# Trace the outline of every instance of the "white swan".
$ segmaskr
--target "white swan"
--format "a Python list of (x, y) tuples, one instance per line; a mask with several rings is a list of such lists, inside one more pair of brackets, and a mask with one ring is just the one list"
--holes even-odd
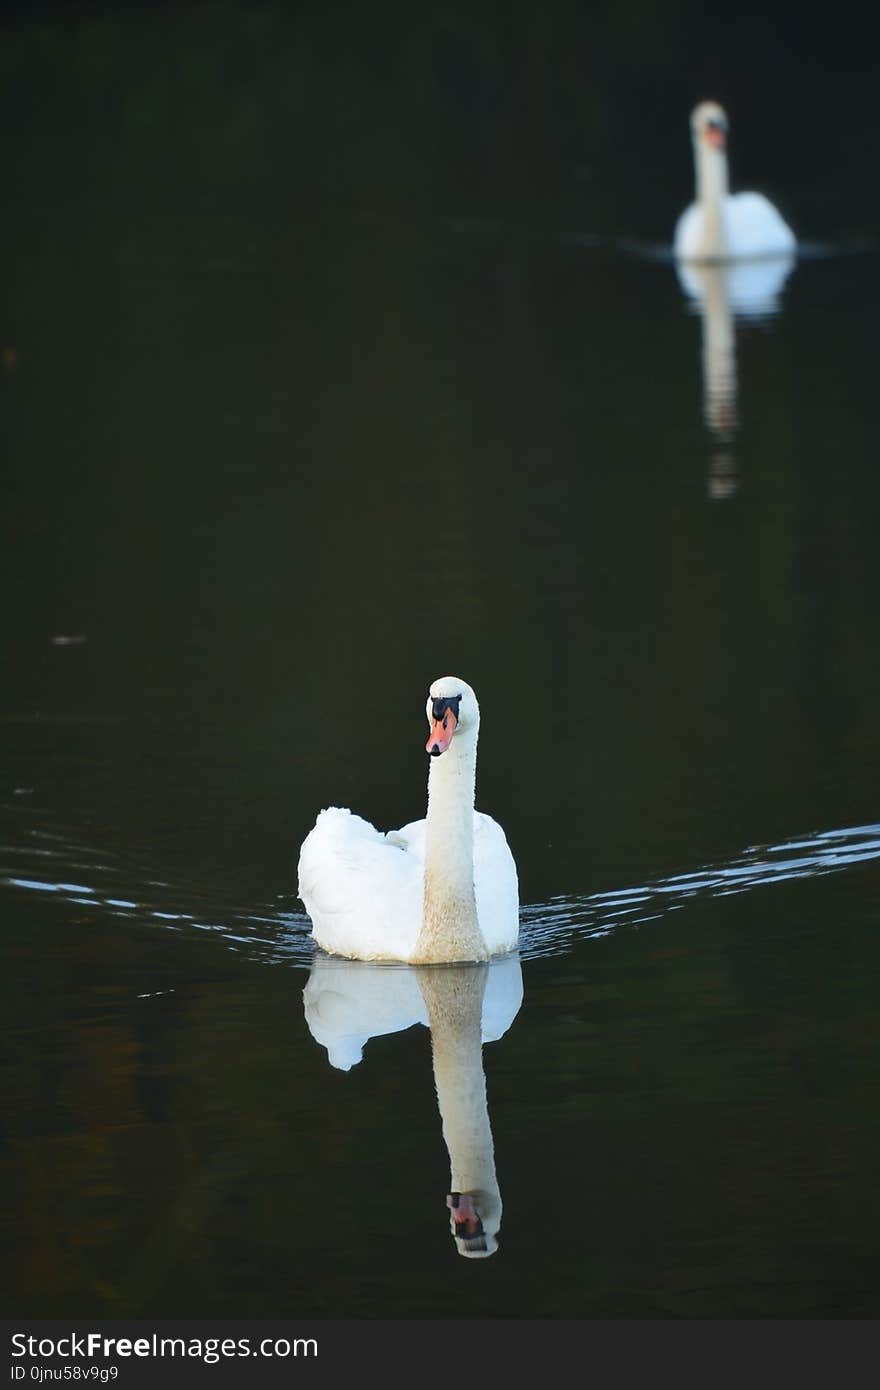
[(726, 144), (728, 124), (724, 109), (715, 102), (703, 102), (694, 109), (691, 119), (696, 181), (696, 201), (680, 217), (675, 229), (674, 248), (677, 259), (694, 261), (721, 261), (785, 255), (796, 250), (796, 238), (774, 206), (762, 194), (751, 192), (729, 195)]
[(298, 868), (300, 896), (312, 921), (314, 940), (327, 952), (358, 959), (429, 963), (482, 960), (514, 949), (519, 942), (518, 887), (515, 864), (503, 832), (493, 819), (473, 809), (480, 710), (473, 690), (458, 677), (443, 677), (431, 685), (426, 708), (430, 731), (426, 749), (431, 755), (427, 818), (385, 835), (348, 810), (333, 807), (321, 812), (301, 848)]

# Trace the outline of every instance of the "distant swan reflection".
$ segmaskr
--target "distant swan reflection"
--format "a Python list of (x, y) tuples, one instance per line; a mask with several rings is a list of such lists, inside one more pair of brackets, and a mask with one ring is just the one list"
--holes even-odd
[(714, 444), (709, 466), (707, 493), (712, 500), (722, 500), (737, 492), (739, 483), (734, 444), (738, 429), (737, 376), (735, 318), (759, 320), (774, 317), (780, 311), (780, 293), (796, 259), (790, 253), (750, 262), (723, 264), (693, 264), (676, 262), (680, 285), (698, 309), (702, 319), (702, 349), (703, 417)]
[(304, 994), (305, 1017), (313, 1037), (326, 1048), (331, 1066), (347, 1071), (362, 1060), (364, 1046), (372, 1037), (402, 1031), (420, 1022), (430, 1028), (434, 1077), (443, 1134), (451, 1164), (450, 1190), (446, 1198), (450, 1227), (458, 1253), (467, 1258), (485, 1258), (496, 1252), (503, 1208), (497, 1179), (482, 1057), (482, 1043), (497, 1040), (509, 1029), (521, 1006), (523, 991), (520, 958), (511, 955), (488, 964), (420, 967), (388, 966), (321, 956), (314, 960)]

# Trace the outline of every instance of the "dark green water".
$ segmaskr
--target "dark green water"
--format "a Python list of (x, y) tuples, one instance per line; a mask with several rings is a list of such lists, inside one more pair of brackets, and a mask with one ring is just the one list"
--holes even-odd
[[(4, 29), (4, 144), (15, 192), (3, 232), (4, 678), (0, 700), (4, 1230), (9, 1313), (32, 1316), (866, 1317), (877, 1316), (878, 970), (878, 519), (875, 192), (846, 194), (847, 154), (816, 174), (844, 123), (802, 104), (797, 149), (780, 138), (767, 83), (748, 105), (734, 182), (773, 191), (810, 247), (780, 286), (775, 312), (735, 323), (736, 392), (720, 439), (703, 418), (702, 319), (657, 251), (691, 192), (686, 110), (699, 91), (676, 69), (666, 93), (647, 15), (632, 36), (603, 20), (586, 90), (562, 55), (583, 30), (561, 5), (545, 38), (450, 20), (386, 47), (314, 17), (301, 26), (232, 7), (143, 30), (120, 20), (23, 20)], [(424, 697), (431, 678), (453, 670), (474, 684), (483, 708), (477, 803), (503, 823), (517, 861), (523, 906), (522, 1003), (482, 1054), (502, 1215), (498, 1254), (477, 1263), (457, 1258), (444, 1203), (450, 1177), (426, 1028), (380, 1034), (348, 1072), (332, 1068), (303, 1011), (311, 956), (294, 874), (298, 847), (323, 804), (349, 805), (385, 829), (424, 814)], [(338, 994), (349, 1010), (393, 1004), (404, 972), (368, 972)], [(637, 120), (619, 55), (635, 39), (658, 120)], [(812, 43), (807, 19), (788, 92), (805, 101)]]

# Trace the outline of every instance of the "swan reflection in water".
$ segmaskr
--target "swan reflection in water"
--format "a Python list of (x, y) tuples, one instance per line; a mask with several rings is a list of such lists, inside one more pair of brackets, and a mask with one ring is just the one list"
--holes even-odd
[(702, 318), (702, 368), (704, 421), (714, 443), (709, 465), (707, 491), (711, 500), (722, 500), (733, 495), (740, 486), (734, 446), (739, 426), (735, 319), (758, 321), (770, 319), (779, 314), (781, 291), (795, 263), (794, 254), (788, 254), (753, 261), (706, 264), (678, 261), (676, 266), (681, 286)]
[(403, 1031), (420, 1022), (430, 1028), (434, 1077), (443, 1133), (451, 1167), (450, 1188), (446, 1198), (451, 1230), (458, 1253), (467, 1258), (486, 1258), (497, 1251), (502, 1211), (482, 1059), (482, 1044), (497, 1040), (510, 1028), (522, 1004), (523, 990), (519, 956), (511, 955), (488, 964), (428, 966), (382, 965), (322, 956), (315, 957), (304, 993), (305, 1019), (315, 1040), (326, 1048), (331, 1065), (345, 1072), (362, 1060), (364, 1046), (373, 1037)]

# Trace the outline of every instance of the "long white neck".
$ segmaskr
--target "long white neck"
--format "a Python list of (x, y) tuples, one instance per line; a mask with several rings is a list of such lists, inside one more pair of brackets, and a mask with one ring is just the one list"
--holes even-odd
[(728, 194), (728, 168), (726, 152), (697, 141), (695, 152), (696, 196), (703, 213), (700, 246), (700, 257), (707, 259), (724, 259), (729, 253), (724, 204)]
[(450, 1158), (450, 1191), (471, 1194), (488, 1236), (496, 1236), (501, 1222), (502, 1205), (495, 1167), (493, 1138), (489, 1118), (485, 1076), (482, 1061), (482, 1003), (489, 967), (484, 965), (467, 968), (419, 971), (419, 984), (425, 1001), (431, 1034), (433, 1068), (444, 1139)]
[(425, 880), (422, 926), (413, 958), (414, 963), (486, 960), (489, 953), (478, 923), (474, 885), (473, 839), (476, 765), (476, 730), (457, 732), (446, 752), (430, 760), (426, 826)]

